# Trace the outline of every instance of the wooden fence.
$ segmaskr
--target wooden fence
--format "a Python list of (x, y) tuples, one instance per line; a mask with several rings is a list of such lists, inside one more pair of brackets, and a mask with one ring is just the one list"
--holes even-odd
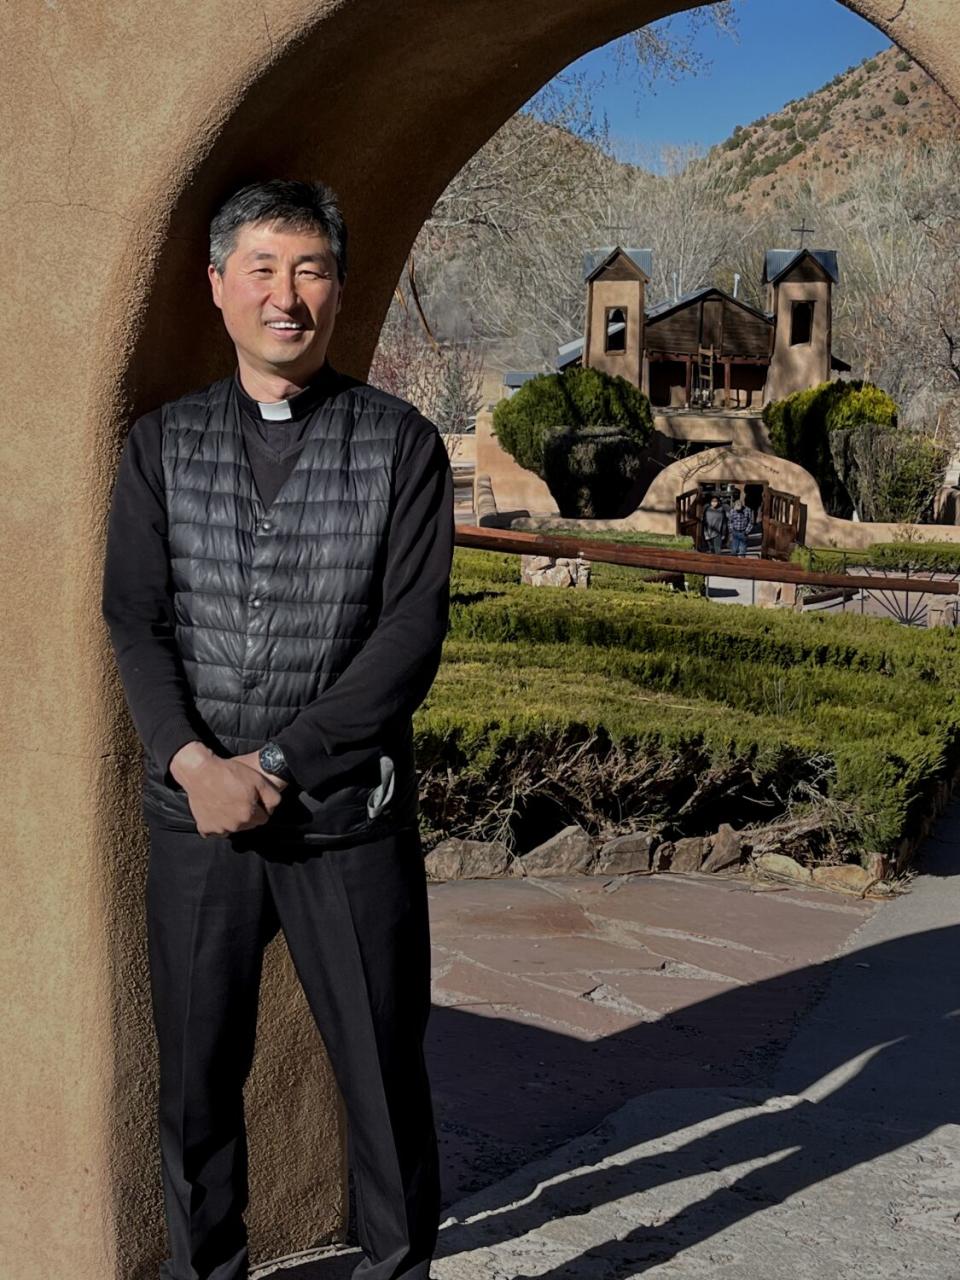
[(865, 591), (896, 591), (951, 596), (960, 595), (960, 585), (957, 581), (916, 576), (873, 576), (866, 574), (830, 573), (810, 571), (786, 562), (626, 544), (571, 535), (544, 535), (530, 532), (459, 525), (456, 529), (456, 544), (461, 547), (517, 554), (572, 558), (579, 557), (592, 561), (676, 573), (817, 586), (822, 588), (851, 587)]

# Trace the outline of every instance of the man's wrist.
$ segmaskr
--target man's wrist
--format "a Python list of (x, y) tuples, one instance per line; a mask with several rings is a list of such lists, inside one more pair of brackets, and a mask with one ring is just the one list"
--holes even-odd
[(198, 739), (186, 744), (177, 751), (170, 761), (168, 768), (170, 774), (179, 785), (186, 789), (198, 771), (215, 758), (214, 753)]

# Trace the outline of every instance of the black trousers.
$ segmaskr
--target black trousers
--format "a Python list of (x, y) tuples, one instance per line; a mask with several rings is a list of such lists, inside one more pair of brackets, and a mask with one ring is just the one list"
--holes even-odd
[(366, 845), (336, 849), (271, 851), (268, 841), (247, 833), (240, 843), (152, 827), (147, 896), (148, 936), (154, 1015), (160, 1054), (160, 1143), (170, 1255), (161, 1272), (165, 1280), (244, 1280), (249, 1271), (243, 1212), (247, 1203), (247, 1164), (242, 1091), (253, 1055), (262, 954), (268, 941), (282, 928), (313, 1014), (324, 1039), (347, 1112), (359, 1239), (365, 1255), (353, 1274), (360, 1280), (427, 1280), (439, 1219), (438, 1158), (423, 1043), (429, 1008), (429, 935), (423, 858), (418, 832), (411, 827)]

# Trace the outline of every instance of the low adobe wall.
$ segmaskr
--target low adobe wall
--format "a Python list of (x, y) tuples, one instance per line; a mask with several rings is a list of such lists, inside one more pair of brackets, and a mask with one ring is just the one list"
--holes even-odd
[[(663, 470), (650, 486), (637, 510), (622, 520), (576, 521), (576, 529), (631, 530), (673, 535), (676, 531), (676, 497), (703, 482), (766, 483), (776, 489), (796, 495), (805, 507), (805, 544), (814, 547), (855, 550), (911, 536), (923, 541), (960, 542), (960, 526), (860, 522), (832, 517), (825, 511), (818, 486), (813, 476), (799, 465), (766, 452), (733, 446), (710, 449), (674, 463)], [(536, 528), (536, 520), (530, 520), (525, 527)]]
[(960, 541), (960, 527), (945, 525), (912, 525), (860, 522), (832, 517), (825, 511), (817, 482), (803, 467), (769, 453), (734, 446), (709, 450), (675, 463), (664, 470), (650, 486), (638, 510), (621, 522), (622, 528), (674, 534), (676, 527), (676, 499), (679, 494), (702, 482), (764, 482), (777, 489), (797, 496), (806, 509), (804, 540), (807, 546), (855, 550), (904, 537), (906, 529), (926, 541)]
[(476, 474), (488, 476), (499, 513), (516, 512), (518, 516), (526, 514), (545, 516), (558, 513), (558, 508), (546, 484), (532, 472), (520, 466), (500, 445), (493, 433), (493, 417), (489, 410), (483, 409), (476, 417)]

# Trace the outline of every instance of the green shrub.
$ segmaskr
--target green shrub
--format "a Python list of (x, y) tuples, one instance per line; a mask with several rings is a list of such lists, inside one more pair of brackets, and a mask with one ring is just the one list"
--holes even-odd
[[(938, 787), (960, 762), (960, 656), (953, 636), (855, 616), (799, 615), (727, 608), (658, 589), (568, 591), (519, 587), (509, 557), (457, 550), (454, 582), (476, 588), (456, 598), (439, 678), (416, 719), (418, 759), (425, 781), (421, 804), (427, 835), (499, 833), (516, 842), (538, 803), (552, 806), (553, 829), (575, 820), (591, 828), (661, 824), (675, 834), (700, 834), (727, 820), (736, 825), (775, 818), (806, 803), (821, 813), (844, 857), (895, 852), (904, 837), (915, 835)], [(902, 544), (871, 553), (902, 556)], [(960, 547), (939, 548), (941, 554), (960, 558)]]
[(902, 71), (910, 70), (911, 63), (909, 59), (902, 57), (897, 60), (895, 65), (897, 70)]
[[(548, 484), (564, 516), (615, 514), (625, 491), (637, 476), (641, 458), (654, 429), (648, 398), (624, 377), (613, 377), (590, 368), (577, 368), (564, 373), (543, 375), (527, 382), (511, 397), (496, 404), (492, 429), (502, 447), (522, 466), (534, 472)], [(609, 491), (609, 506), (603, 499)]]
[(885, 109), (882, 105), (876, 104), (870, 109), (870, 120), (877, 120), (883, 118), (886, 114)]
[(907, 94), (902, 89), (898, 88), (893, 95), (893, 102), (899, 106), (904, 106), (908, 104), (910, 100)]
[(877, 61), (871, 58), (864, 61), (862, 65), (864, 71), (871, 74), (878, 70), (878, 65)]
[(622, 509), (627, 496), (635, 487), (644, 470), (647, 454), (645, 446), (629, 435), (601, 427), (586, 427), (578, 430), (566, 430), (550, 435), (545, 442), (543, 476), (562, 516), (588, 518), (614, 517), (624, 513)]
[(930, 518), (936, 494), (943, 484), (945, 470), (949, 459), (949, 450), (937, 441), (912, 433), (896, 433), (870, 422), (861, 425), (829, 432), (831, 449), (838, 472), (862, 519), (872, 521), (919, 523)]
[(852, 499), (837, 469), (830, 443), (830, 433), (871, 422), (883, 428), (896, 426), (897, 406), (887, 394), (868, 383), (832, 381), (791, 395), (764, 407), (763, 418), (769, 432), (773, 448), (779, 455), (803, 466), (818, 482), (826, 510), (833, 515), (849, 516), (853, 509)]

